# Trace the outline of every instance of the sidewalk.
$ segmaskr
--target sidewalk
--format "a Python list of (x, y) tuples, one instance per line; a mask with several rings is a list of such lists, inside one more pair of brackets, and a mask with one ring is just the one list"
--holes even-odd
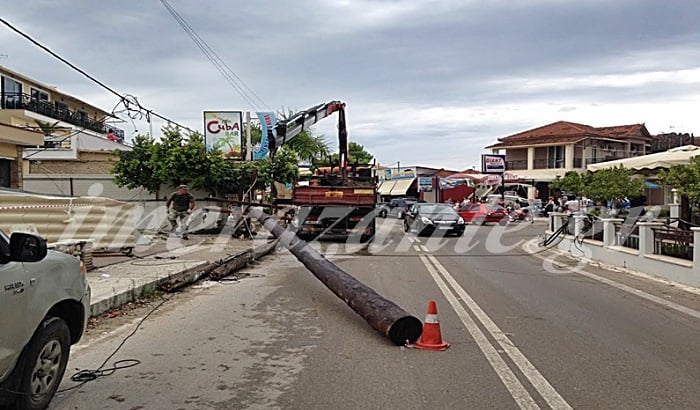
[(91, 307), (91, 316), (96, 316), (153, 292), (162, 283), (176, 277), (186, 271), (207, 265), (234, 255), (241, 254), (267, 244), (267, 233), (261, 233), (260, 238), (255, 240), (235, 238), (217, 235), (190, 235), (189, 241), (174, 237), (156, 237), (147, 245), (136, 245), (131, 256), (116, 254), (93, 254), (93, 263), (96, 268), (86, 273), (92, 290)]

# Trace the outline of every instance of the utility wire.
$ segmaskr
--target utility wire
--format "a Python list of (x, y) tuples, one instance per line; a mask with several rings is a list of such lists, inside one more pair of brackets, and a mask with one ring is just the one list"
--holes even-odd
[[(217, 69), (227, 81), (252, 108), (256, 111), (256, 105), (265, 107), (268, 111), (272, 111), (259, 96), (236, 74), (214, 50), (206, 43), (177, 11), (169, 4), (167, 0), (161, 0), (162, 4), (203, 53)], [(257, 105), (255, 100), (260, 103)]]
[[(125, 96), (119, 93), (83, 70), (73, 64), (50, 49), (37, 41), (8, 22), (4, 18), (0, 17), (0, 21), (9, 28), (35, 45), (48, 53), (73, 69), (100, 86), (116, 96), (122, 101), (127, 101)], [(154, 116), (191, 132), (197, 132), (190, 128), (182, 125), (168, 118), (154, 112), (140, 105), (140, 103), (136, 102), (138, 109), (144, 111), (147, 117)]]

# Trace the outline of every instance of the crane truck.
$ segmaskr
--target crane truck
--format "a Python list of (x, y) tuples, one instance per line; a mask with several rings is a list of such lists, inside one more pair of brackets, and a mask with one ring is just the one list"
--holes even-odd
[(276, 135), (268, 135), (268, 142), (271, 156), (280, 147), (319, 121), (337, 112), (338, 121), (339, 156), (337, 165), (317, 170), (307, 185), (295, 185), (292, 190), (292, 204), (298, 207), (293, 223), (298, 237), (307, 240), (316, 238), (354, 240), (365, 242), (370, 240), (375, 235), (376, 179), (371, 168), (348, 164), (348, 142), (345, 115), (345, 103), (340, 101), (325, 102), (298, 113), (286, 120), (279, 122), (275, 128)]

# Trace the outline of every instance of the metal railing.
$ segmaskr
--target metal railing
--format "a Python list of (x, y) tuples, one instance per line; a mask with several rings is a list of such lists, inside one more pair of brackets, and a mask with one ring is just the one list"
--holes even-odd
[(654, 253), (688, 260), (693, 260), (694, 232), (666, 225), (660, 227), (652, 228), (654, 235)]
[(79, 111), (63, 107), (49, 101), (44, 101), (31, 98), (30, 95), (22, 93), (3, 93), (0, 97), (0, 109), (25, 109), (61, 121), (83, 128), (98, 132), (105, 135), (110, 128), (118, 138), (123, 140), (124, 136), (124, 131), (111, 125), (107, 126), (104, 122), (105, 118), (99, 119), (94, 117), (90, 117)]

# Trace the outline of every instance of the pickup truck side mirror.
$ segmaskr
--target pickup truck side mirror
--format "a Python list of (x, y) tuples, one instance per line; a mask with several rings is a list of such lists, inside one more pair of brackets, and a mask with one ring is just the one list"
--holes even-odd
[(27, 233), (14, 232), (10, 238), (10, 258), (12, 261), (25, 262), (36, 262), (45, 258), (47, 254), (47, 247), (46, 240), (39, 236)]

